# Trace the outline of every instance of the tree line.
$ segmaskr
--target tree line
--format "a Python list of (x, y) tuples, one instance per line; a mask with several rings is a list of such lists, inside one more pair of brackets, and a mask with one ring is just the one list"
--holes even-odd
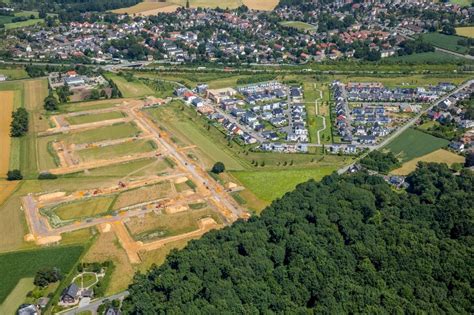
[(411, 313), (470, 313), (474, 306), (473, 288), (474, 260), (472, 253), (472, 238), (474, 234), (474, 199), (472, 195), (474, 184), (473, 172), (463, 171), (457, 177), (444, 165), (423, 163), (407, 178), (408, 190), (396, 192), (380, 177), (361, 172), (342, 176), (335, 174), (326, 177), (320, 182), (311, 181), (298, 185), (294, 191), (275, 201), (258, 217), (252, 217), (247, 222), (239, 221), (224, 229), (207, 233), (199, 240), (191, 241), (185, 249), (171, 252), (162, 266), (153, 266), (146, 274), (138, 273), (129, 289), (130, 295), (124, 302), (123, 309), (125, 314), (164, 314), (301, 313), (324, 313), (329, 314), (354, 313), (394, 314)]

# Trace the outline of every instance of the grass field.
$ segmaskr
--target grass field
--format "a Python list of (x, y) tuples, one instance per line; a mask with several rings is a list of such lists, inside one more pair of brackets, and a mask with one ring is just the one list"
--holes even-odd
[(7, 80), (13, 80), (24, 79), (29, 77), (26, 71), (22, 68), (0, 68), (0, 74), (7, 76)]
[(422, 62), (440, 63), (455, 62), (461, 61), (465, 60), (461, 57), (456, 56), (446, 53), (438, 51), (433, 52), (418, 53), (402, 56), (397, 56), (391, 57), (387, 59), (388, 61), (413, 63)]
[(127, 228), (130, 232), (134, 239), (142, 241), (150, 241), (154, 239), (172, 236), (187, 233), (198, 229), (198, 220), (205, 217), (211, 217), (218, 222), (220, 221), (215, 212), (207, 208), (195, 210), (172, 214), (159, 214), (151, 213), (147, 214), (143, 217), (135, 217), (126, 223)]
[(471, 26), (467, 27), (458, 27), (456, 28), (456, 32), (458, 35), (470, 38), (474, 38), (474, 26)]
[(63, 204), (53, 208), (54, 212), (63, 220), (79, 219), (81, 218), (92, 217), (101, 214), (106, 213), (109, 209), (114, 199), (114, 196), (107, 196), (103, 197), (99, 197), (91, 198), (84, 200)]
[(129, 176), (136, 177), (148, 175), (161, 173), (167, 169), (168, 165), (164, 161), (158, 160), (154, 158), (148, 158), (146, 159), (141, 159), (132, 161), (125, 163), (114, 165), (97, 168), (90, 170), (86, 173), (78, 173), (67, 176), (69, 177), (124, 177)]
[(120, 76), (113, 74), (107, 74), (107, 77), (111, 79), (115, 82), (123, 97), (141, 97), (155, 94), (153, 90), (149, 87), (140, 81), (136, 80), (129, 82), (124, 78)]
[(60, 107), (60, 111), (63, 112), (76, 112), (81, 111), (101, 109), (113, 107), (118, 104), (119, 104), (126, 99), (108, 99), (106, 100), (101, 100), (85, 102), (71, 103), (62, 104)]
[(75, 133), (71, 133), (64, 137), (64, 141), (69, 144), (79, 144), (97, 142), (107, 140), (111, 140), (132, 137), (140, 134), (141, 131), (138, 128), (134, 123), (119, 123), (109, 126), (101, 127), (94, 129)]
[(335, 171), (336, 167), (318, 167), (320, 168), (306, 169), (301, 169), (274, 171), (242, 171), (232, 172), (232, 175), (259, 198), (268, 202), (280, 197), (295, 188), (297, 184), (304, 182), (310, 179), (319, 180)]
[(124, 113), (120, 111), (114, 111), (110, 112), (98, 113), (82, 115), (67, 117), (66, 120), (72, 125), (76, 125), (90, 123), (107, 120), (117, 119), (125, 117)]
[(126, 191), (120, 194), (115, 201), (113, 205), (113, 209), (115, 210), (143, 202), (154, 200), (166, 197), (172, 192), (171, 188), (171, 184), (168, 182), (163, 182), (152, 185), (144, 186), (139, 188)]
[(0, 255), (0, 273), (2, 276), (2, 281), (0, 281), (0, 303), (2, 303), (8, 295), (15, 287), (20, 280), (24, 278), (33, 277), (39, 269), (49, 267), (57, 267), (65, 274), (67, 274), (80, 256), (83, 250), (83, 246), (64, 246), (62, 247), (57, 247), (27, 251), (22, 251), (3, 254)]
[(439, 33), (433, 33), (429, 33), (422, 35), (423, 40), (432, 44), (435, 46), (456, 52), (464, 54), (468, 52), (468, 47), (464, 46), (457, 45), (458, 40), (462, 39), (462, 37), (453, 35), (447, 35)]
[(440, 149), (435, 151), (417, 158), (411, 160), (405, 163), (399, 168), (394, 170), (389, 173), (396, 175), (407, 175), (416, 169), (418, 162), (425, 162), (444, 163), (450, 166), (455, 163), (464, 163), (465, 159), (464, 157), (443, 149)]
[(14, 98), (14, 91), (0, 91), (0, 98), (2, 101), (0, 104), (0, 148), (3, 148), (0, 152), (0, 178), (6, 177), (6, 174), (9, 169), (10, 151), (11, 145), (10, 128), (10, 124), (12, 119), (12, 115)]
[(448, 145), (449, 141), (444, 139), (437, 138), (421, 131), (413, 129), (408, 129), (383, 148), (389, 150), (397, 156), (403, 163), (425, 155)]
[(30, 291), (34, 289), (34, 285), (33, 282), (34, 278), (30, 277), (26, 278), (23, 278), (19, 280), (17, 284), (11, 292), (6, 298), (2, 304), (0, 304), (0, 314), (15, 314), (19, 306), (24, 303), (26, 296)]
[(148, 140), (138, 140), (136, 141), (131, 141), (115, 145), (108, 146), (104, 147), (97, 147), (85, 149), (77, 152), (78, 155), (82, 161), (86, 161), (106, 159), (111, 159), (124, 156), (147, 152), (149, 152), (155, 149), (155, 143)]
[(280, 24), (287, 27), (291, 27), (296, 29), (300, 31), (304, 31), (315, 30), (315, 26), (304, 22), (296, 21), (286, 21), (284, 22), (280, 22)]
[(19, 22), (9, 23), (5, 24), (5, 29), (7, 30), (24, 27), (35, 25), (41, 23), (45, 22), (44, 21), (43, 19), (30, 19), (28, 20)]
[(472, 2), (472, 0), (450, 0), (448, 1), (454, 4), (457, 4), (464, 7), (470, 6)]

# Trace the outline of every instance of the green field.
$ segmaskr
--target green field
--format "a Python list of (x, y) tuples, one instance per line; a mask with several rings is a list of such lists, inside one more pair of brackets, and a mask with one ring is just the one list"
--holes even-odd
[(67, 274), (79, 258), (83, 250), (83, 246), (64, 246), (62, 247), (57, 247), (27, 251), (21, 251), (8, 253), (0, 255), (0, 272), (1, 276), (0, 287), (0, 303), (2, 303), (9, 294), (15, 287), (20, 280), (24, 278), (34, 277), (35, 273), (41, 268), (56, 267), (60, 269), (63, 274)]
[(43, 19), (30, 19), (28, 20), (19, 22), (9, 23), (5, 24), (5, 29), (9, 30), (12, 29), (30, 26), (35, 25), (41, 23), (45, 22), (44, 21)]
[(291, 27), (296, 29), (300, 31), (302, 31), (315, 30), (315, 26), (304, 22), (296, 21), (287, 21), (283, 22), (280, 22), (280, 24), (287, 27)]
[(140, 81), (138, 80), (133, 80), (132, 82), (128, 82), (125, 78), (114, 74), (107, 74), (106, 76), (114, 81), (121, 93), (123, 97), (141, 97), (150, 95), (154, 95), (156, 93), (152, 89)]
[(114, 111), (110, 112), (98, 113), (73, 116), (67, 117), (66, 120), (72, 125), (76, 125), (90, 123), (107, 120), (117, 119), (122, 118), (126, 116), (123, 112), (119, 111)]
[(118, 104), (119, 104), (124, 100), (122, 99), (109, 99), (105, 100), (102, 100), (86, 102), (70, 103), (62, 104), (60, 107), (60, 111), (65, 112), (74, 112), (92, 110), (108, 108), (113, 107)]
[(111, 159), (124, 156), (147, 152), (153, 151), (156, 147), (153, 141), (147, 140), (138, 140), (136, 141), (130, 141), (120, 144), (102, 147), (97, 147), (81, 150), (77, 152), (82, 161), (86, 161), (106, 159)]
[(419, 62), (434, 63), (438, 63), (455, 62), (464, 61), (465, 59), (461, 57), (456, 56), (446, 53), (438, 51), (433, 52), (415, 53), (410, 55), (400, 56), (396, 56), (385, 59), (388, 61), (398, 62), (415, 63)]
[(420, 157), (444, 147), (450, 144), (448, 140), (437, 138), (421, 131), (413, 129), (408, 129), (383, 148), (389, 150), (393, 153), (400, 159), (402, 163), (409, 161), (415, 158)]
[(70, 220), (91, 217), (102, 214), (107, 212), (115, 197), (113, 196), (107, 196), (105, 197), (101, 197), (91, 198), (84, 200), (62, 204), (52, 209), (62, 220)]
[(7, 76), (7, 80), (13, 80), (24, 79), (29, 77), (26, 71), (22, 68), (0, 68), (0, 74)]
[(472, 4), (472, 0), (450, 0), (448, 1), (454, 4), (457, 4), (464, 7), (470, 6)]
[(264, 201), (270, 202), (295, 188), (297, 184), (304, 182), (310, 179), (319, 180), (335, 171), (337, 167), (317, 167), (319, 168), (305, 169), (284, 170), (266, 171), (240, 171), (232, 172), (232, 175), (238, 179), (242, 184), (256, 195), (256, 196)]
[(422, 39), (427, 42), (432, 44), (435, 46), (445, 49), (464, 54), (468, 52), (468, 47), (464, 46), (457, 45), (458, 40), (463, 39), (463, 37), (452, 35), (448, 35), (432, 32), (434, 33), (429, 33), (422, 35)]

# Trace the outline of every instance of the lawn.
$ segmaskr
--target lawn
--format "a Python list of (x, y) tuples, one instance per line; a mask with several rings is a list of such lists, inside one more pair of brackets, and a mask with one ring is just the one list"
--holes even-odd
[(470, 38), (474, 38), (474, 26), (471, 26), (467, 27), (458, 27), (456, 28), (456, 32), (458, 35)]
[(2, 303), (9, 294), (15, 287), (21, 279), (33, 277), (40, 268), (55, 267), (59, 268), (63, 274), (67, 274), (77, 261), (84, 249), (82, 246), (63, 246), (61, 247), (56, 247), (26, 251), (22, 251), (0, 254), (0, 273), (2, 276), (0, 283), (0, 303)]
[(304, 31), (315, 30), (315, 26), (308, 23), (297, 21), (283, 21), (285, 22), (280, 22), (280, 24), (287, 27), (291, 27), (296, 29), (300, 31)]
[(119, 144), (102, 147), (95, 147), (82, 150), (76, 152), (82, 161), (86, 161), (108, 159), (112, 159), (120, 157), (142, 153), (149, 152), (157, 148), (155, 143), (149, 140), (139, 140), (135, 141), (130, 141)]
[(335, 171), (337, 167), (317, 167), (319, 168), (305, 169), (284, 170), (264, 171), (240, 171), (232, 172), (232, 175), (236, 178), (248, 189), (253, 192), (256, 196), (264, 201), (269, 202), (284, 195), (285, 193), (293, 190), (297, 184), (304, 182), (310, 179), (319, 180)]
[(141, 97), (150, 95), (154, 95), (156, 93), (152, 89), (140, 81), (138, 80), (133, 80), (132, 82), (128, 82), (125, 78), (114, 74), (107, 74), (106, 76), (114, 81), (121, 93), (123, 97)]
[(422, 35), (423, 40), (436, 46), (445, 49), (464, 54), (468, 52), (468, 47), (464, 46), (457, 45), (458, 40), (463, 39), (462, 37), (453, 35), (447, 35), (439, 33), (433, 32)]
[(66, 120), (72, 125), (76, 125), (96, 122), (101, 121), (116, 119), (122, 118), (126, 116), (123, 112), (119, 111), (113, 111), (111, 112), (97, 113), (66, 117)]
[(425, 162), (444, 163), (450, 166), (455, 163), (459, 163), (464, 164), (465, 158), (452, 152), (442, 149), (440, 149), (435, 151), (417, 158), (411, 160), (405, 163), (399, 168), (392, 171), (391, 174), (398, 175), (407, 175), (416, 169), (418, 162)]
[(0, 68), (0, 74), (7, 76), (7, 80), (13, 80), (24, 79), (29, 77), (26, 71), (22, 68)]
[(412, 129), (408, 129), (388, 144), (385, 148), (389, 150), (397, 156), (402, 162), (406, 162), (418, 157), (420, 157), (437, 150), (448, 145), (449, 141), (444, 139), (438, 138), (418, 130)]
[(106, 196), (104, 197), (98, 197), (90, 198), (83, 200), (61, 204), (57, 206), (52, 209), (62, 220), (68, 220), (85, 218), (89, 217), (93, 217), (100, 214), (106, 213), (109, 209), (115, 197), (113, 196)]

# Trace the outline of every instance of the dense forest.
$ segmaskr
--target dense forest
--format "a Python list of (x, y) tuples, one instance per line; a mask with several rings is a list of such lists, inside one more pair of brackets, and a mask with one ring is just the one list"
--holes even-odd
[(456, 176), (444, 165), (423, 163), (407, 179), (409, 186), (406, 191), (396, 191), (379, 177), (361, 173), (340, 176), (335, 174), (324, 178), (320, 183), (312, 181), (299, 185), (296, 190), (275, 201), (258, 217), (253, 217), (247, 222), (237, 222), (230, 227), (209, 233), (199, 240), (191, 242), (184, 250), (172, 252), (161, 267), (154, 266), (147, 274), (137, 274), (130, 288), (130, 296), (124, 301), (124, 311), (128, 314), (220, 314), (243, 313), (322, 313), (329, 314), (362, 313), (382, 314), (425, 313), (472, 314), (474, 310), (474, 291), (472, 286), (474, 278), (474, 200), (473, 195), (474, 175), (467, 170)]

